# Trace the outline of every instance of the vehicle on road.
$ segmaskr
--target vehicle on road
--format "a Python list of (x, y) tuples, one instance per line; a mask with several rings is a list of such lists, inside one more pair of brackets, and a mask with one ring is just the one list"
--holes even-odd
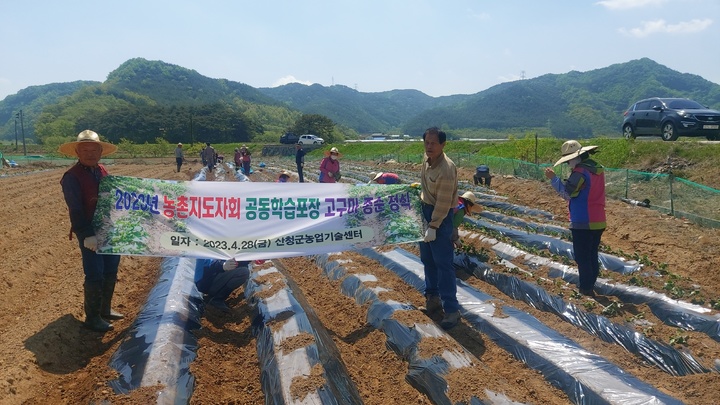
[(324, 144), (324, 139), (312, 134), (304, 134), (306, 135), (301, 135), (298, 141), (300, 143), (304, 145), (309, 144)]
[(710, 140), (720, 140), (720, 111), (710, 109), (695, 101), (684, 98), (661, 98), (655, 97), (638, 101), (631, 106), (625, 113), (622, 127), (623, 135), (626, 139), (632, 139), (638, 136), (659, 136), (665, 141), (675, 141), (680, 136), (703, 136)]
[(289, 132), (282, 135), (281, 135), (280, 139), (280, 143), (285, 144), (295, 144), (298, 142), (299, 138), (296, 134)]

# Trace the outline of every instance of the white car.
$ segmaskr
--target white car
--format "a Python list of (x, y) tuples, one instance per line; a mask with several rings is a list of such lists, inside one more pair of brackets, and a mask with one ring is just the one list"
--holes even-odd
[(312, 134), (307, 134), (305, 135), (301, 135), (298, 141), (298, 143), (300, 143), (304, 145), (307, 144), (324, 144), (324, 139)]

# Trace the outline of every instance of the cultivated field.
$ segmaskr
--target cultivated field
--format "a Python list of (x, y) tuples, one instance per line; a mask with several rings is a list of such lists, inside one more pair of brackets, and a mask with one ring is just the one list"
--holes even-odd
[[(572, 348), (555, 356), (601, 361), (609, 367), (569, 377), (584, 381), (621, 370), (622, 375), (687, 404), (716, 404), (720, 375), (715, 368), (720, 356), (719, 330), (685, 331), (648, 302), (634, 301), (610, 288), (593, 299), (582, 297), (549, 264), (531, 265), (530, 255), (573, 267), (572, 261), (544, 249), (524, 246), (518, 240), (481, 223), (481, 227), (463, 226), (464, 255), (482, 259), (485, 267), (468, 272), (458, 268), (458, 276), (469, 288), (491, 298), (483, 303), (496, 307), (486, 318), (465, 315), (461, 324), (446, 334), (424, 334), (411, 354), (399, 354), (388, 333), (367, 318), (372, 306), (347, 295), (341, 285), (346, 277), (362, 274), (375, 276), (364, 285), (378, 292), (379, 300), (410, 304), (391, 317), (414, 330), (432, 331), (432, 321), (422, 310), (423, 294), (378, 259), (359, 252), (342, 252), (323, 257), (301, 257), (270, 261), (255, 269), (277, 267), (291, 280), (319, 320), (360, 399), (366, 404), (433, 404), (433, 394), (420, 390), (415, 373), (418, 359), (464, 358), (439, 374), (447, 383), (446, 397), (453, 403), (482, 399), (486, 404), (503, 397), (520, 403), (567, 404), (589, 400), (569, 396), (561, 378), (550, 373), (524, 350), (509, 348), (492, 324), (522, 314), (518, 319), (532, 319), (577, 346), (578, 358), (568, 355)], [(0, 246), (0, 404), (85, 404), (90, 403), (153, 404), (161, 386), (141, 388), (126, 395), (118, 395), (106, 384), (118, 375), (107, 363), (125, 338), (159, 276), (160, 258), (123, 256), (114, 303), (128, 317), (115, 323), (115, 330), (103, 335), (82, 329), (82, 271), (76, 239), (68, 240), (69, 222), (59, 183), (64, 169), (37, 166), (3, 171), (0, 180), (0, 216), (2, 223)], [(618, 201), (608, 201), (608, 228), (603, 237), (603, 252), (643, 266), (630, 274), (602, 271), (607, 286), (625, 285), (696, 303), (693, 310), (706, 308), (706, 317), (718, 324), (717, 303), (720, 298), (720, 249), (717, 242), (720, 232)], [(196, 381), (190, 404), (265, 404), (257, 342), (251, 325), (258, 309), (249, 304), (242, 287), (229, 299), (230, 314), (207, 309), (202, 319), (202, 327), (194, 332), (198, 342), (197, 356), (189, 367)], [(537, 229), (518, 225), (503, 225), (527, 234), (543, 234), (548, 227), (565, 227), (566, 207), (546, 183), (496, 176), (487, 198), (554, 213), (554, 220), (529, 212), (490, 208), (485, 211), (546, 226)], [(557, 313), (520, 294), (509, 293), (496, 279), (508, 277), (551, 294), (585, 320), (599, 318), (601, 323), (626, 328), (624, 334), (644, 348), (648, 340), (661, 351), (649, 354), (609, 341), (585, 322), (573, 323), (567, 313)], [(189, 180), (200, 168), (199, 163), (187, 163), (182, 173), (175, 173), (172, 159), (161, 161), (118, 161), (109, 167), (111, 174), (162, 179)], [(415, 181), (419, 168), (408, 165), (342, 162), (345, 182), (364, 181), (370, 171), (395, 171), (408, 181)], [(293, 394), (300, 398), (319, 387), (325, 376), (314, 374), (293, 382)], [(272, 160), (266, 169), (250, 175), (251, 181), (274, 181), (281, 169), (294, 169)], [(378, 256), (400, 249), (417, 256), (417, 246), (409, 244), (377, 248)], [(340, 262), (345, 274), (340, 278), (327, 277), (327, 262)], [(514, 337), (526, 347), (536, 346), (528, 335)], [(670, 359), (677, 352), (684, 367), (676, 367)], [(471, 180), (471, 171), (461, 170), (461, 178)], [(483, 216), (476, 219), (498, 224)], [(307, 162), (308, 169), (320, 162)], [(557, 231), (547, 234), (559, 239)]]

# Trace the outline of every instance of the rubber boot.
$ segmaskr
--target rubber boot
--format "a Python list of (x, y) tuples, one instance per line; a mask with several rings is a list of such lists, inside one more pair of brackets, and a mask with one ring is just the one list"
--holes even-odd
[(84, 326), (94, 331), (102, 332), (106, 332), (114, 328), (112, 325), (101, 318), (100, 313), (102, 302), (102, 284), (98, 282), (86, 282), (84, 285), (84, 307), (86, 318)]
[(114, 293), (116, 282), (116, 280), (109, 280), (105, 279), (102, 284), (102, 294), (101, 317), (106, 320), (114, 320), (123, 319), (124, 315), (115, 311), (111, 309), (111, 303)]
[(442, 310), (442, 303), (439, 296), (437, 295), (430, 295), (426, 296), (426, 310), (428, 314), (432, 314), (438, 312)]

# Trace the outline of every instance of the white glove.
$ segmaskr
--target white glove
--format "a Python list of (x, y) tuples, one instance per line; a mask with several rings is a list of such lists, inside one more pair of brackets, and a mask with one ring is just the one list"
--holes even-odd
[(98, 245), (97, 237), (95, 236), (89, 236), (84, 239), (83, 244), (85, 248), (96, 252)]
[(428, 228), (425, 233), (424, 240), (426, 242), (431, 242), (435, 240), (436, 238), (436, 229), (430, 228)]
[(238, 267), (238, 263), (234, 258), (232, 259), (226, 260), (223, 264), (223, 270), (226, 271), (232, 270)]
[(334, 177), (334, 173), (332, 172), (328, 172), (328, 176), (330, 177)]

